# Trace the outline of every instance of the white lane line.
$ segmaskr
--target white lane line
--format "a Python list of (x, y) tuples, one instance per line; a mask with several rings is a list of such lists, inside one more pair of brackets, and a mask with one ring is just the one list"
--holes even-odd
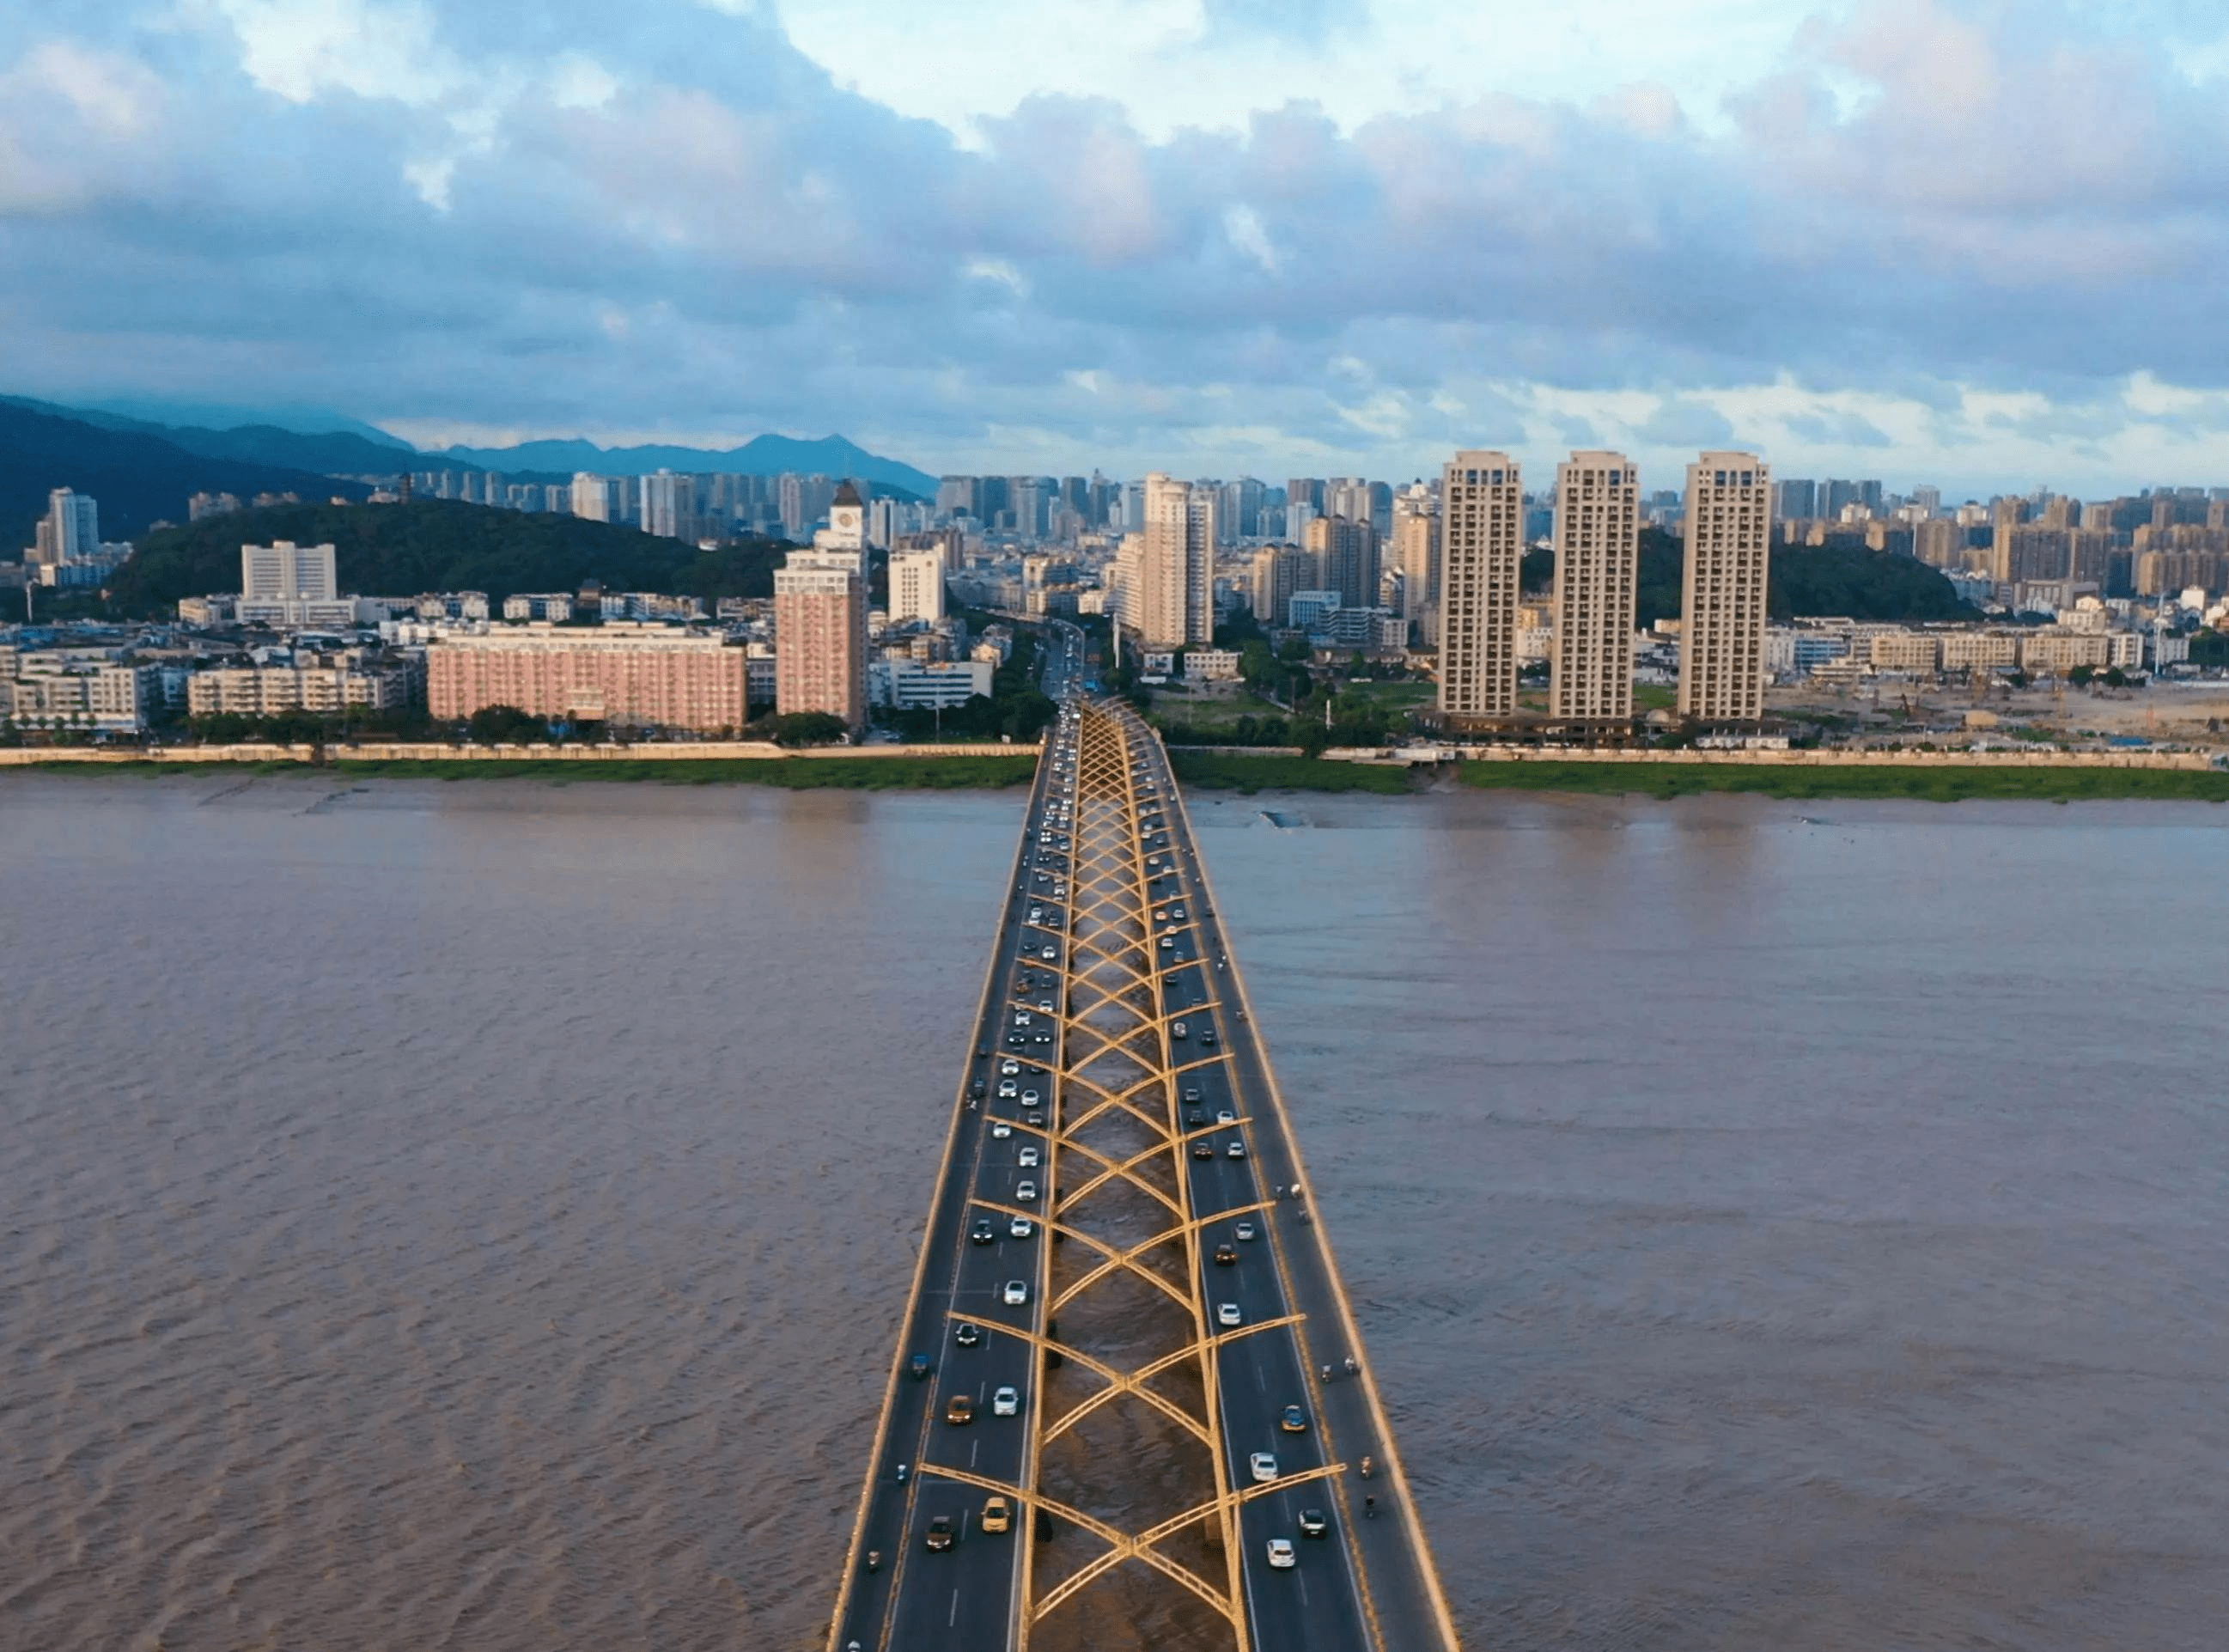
[(947, 1627), (955, 1627), (960, 1599), (960, 1593), (956, 1589), (953, 1594), (951, 1606), (947, 1619)]

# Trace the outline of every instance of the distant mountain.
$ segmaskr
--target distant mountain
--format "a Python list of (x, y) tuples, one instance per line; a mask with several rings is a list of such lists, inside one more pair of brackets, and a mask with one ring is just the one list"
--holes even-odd
[(136, 429), (104, 427), (80, 419), (42, 412), (11, 400), (0, 400), (0, 559), (12, 559), (33, 542), (35, 523), (45, 513), (49, 491), (66, 486), (97, 498), (101, 534), (106, 540), (138, 539), (155, 520), (184, 521), (190, 495), (197, 492), (231, 492), (245, 499), (260, 492), (296, 492), (306, 500), (365, 497), (367, 488), (301, 468), (243, 459), (203, 456), (168, 440)]
[(933, 500), (939, 479), (905, 463), (871, 453), (843, 437), (833, 434), (813, 441), (763, 434), (740, 447), (723, 451), (658, 444), (607, 449), (584, 440), (530, 441), (500, 449), (453, 447), (431, 458), (508, 474), (532, 472), (568, 476), (577, 472), (638, 475), (664, 468), (679, 472), (722, 472), (768, 476), (787, 472), (855, 478)]
[(109, 428), (132, 429), (160, 435), (170, 431), (198, 429), (222, 433), (253, 426), (271, 427), (302, 435), (350, 434), (382, 447), (413, 453), (411, 444), (371, 424), (327, 410), (287, 407), (247, 408), (155, 397), (124, 397), (67, 406), (21, 396), (0, 395), (0, 401)]
[(664, 468), (684, 472), (774, 475), (787, 471), (858, 479), (886, 490), (933, 500), (939, 479), (901, 461), (873, 454), (839, 435), (811, 441), (765, 434), (738, 447), (722, 451), (661, 444), (607, 449), (585, 440), (538, 440), (501, 448), (452, 447), (440, 452), (422, 452), (376, 428), (331, 415), (251, 415), (237, 424), (162, 423), (111, 408), (76, 408), (18, 396), (0, 395), (0, 410), (44, 415), (116, 434), (151, 437), (200, 457), (323, 475), (391, 475), (403, 469), (461, 468), (498, 472), (511, 478), (568, 479), (575, 472), (637, 475)]

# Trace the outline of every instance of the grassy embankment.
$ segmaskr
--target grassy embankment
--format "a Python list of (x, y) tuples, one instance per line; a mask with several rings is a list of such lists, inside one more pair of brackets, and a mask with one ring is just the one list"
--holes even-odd
[(652, 782), (668, 785), (758, 784), (795, 789), (922, 789), (999, 788), (1028, 784), (1035, 771), (1034, 754), (1015, 757), (965, 756), (909, 758), (711, 759), (574, 761), (557, 759), (479, 760), (343, 759), (324, 766), (280, 762), (226, 763), (164, 762), (102, 764), (65, 762), (37, 765), (33, 772), (89, 775), (138, 775), (305, 774), (350, 778), (432, 779), (443, 781), (524, 779), (554, 782)]
[(1174, 773), (1181, 785), (1205, 789), (1235, 790), (1250, 795), (1264, 788), (1337, 792), (1405, 793), (1411, 788), (1406, 769), (1286, 755), (1231, 755), (1179, 750), (1169, 753)]
[(1638, 795), (1666, 799), (1712, 793), (1743, 793), (1797, 800), (1913, 799), (1944, 802), (1973, 800), (2066, 801), (2127, 800), (2229, 801), (2229, 772), (2078, 768), (1783, 766), (1759, 764), (1677, 764), (1531, 762), (1466, 763), (1460, 768), (1462, 782), (1481, 788)]

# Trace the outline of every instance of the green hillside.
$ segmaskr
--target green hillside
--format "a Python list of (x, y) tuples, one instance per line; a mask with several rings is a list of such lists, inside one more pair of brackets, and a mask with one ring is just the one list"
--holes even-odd
[(147, 534), (112, 584), (112, 610), (125, 614), (155, 616), (183, 597), (240, 589), (241, 546), (278, 540), (334, 544), (340, 590), (363, 595), (405, 596), (432, 591), (478, 590), (497, 601), (517, 592), (571, 591), (590, 579), (612, 590), (646, 590), (704, 597), (771, 595), (773, 573), (790, 547), (780, 541), (741, 541), (706, 553), (688, 543), (568, 516), (517, 512), (454, 501), (425, 500), (405, 504), (349, 506), (302, 505), (248, 510)]

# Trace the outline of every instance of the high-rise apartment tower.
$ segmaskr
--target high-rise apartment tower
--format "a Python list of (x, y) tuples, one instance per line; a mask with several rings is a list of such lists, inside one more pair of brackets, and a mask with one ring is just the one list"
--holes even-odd
[[(1188, 485), (1156, 472), (1146, 478), (1143, 503), (1145, 521), (1138, 568), (1138, 598), (1134, 617), (1143, 644), (1149, 648), (1171, 649), (1207, 645), (1212, 640), (1214, 574), (1218, 489), (1211, 484)], [(1125, 620), (1134, 620), (1126, 602)]]
[(1558, 467), (1555, 510), (1555, 617), (1550, 699), (1551, 716), (1566, 722), (1627, 722), (1631, 717), (1633, 630), (1636, 609), (1639, 484), (1632, 462), (1621, 453), (1597, 450), (1577, 452)]
[(1680, 716), (1707, 721), (1755, 721), (1763, 716), (1763, 658), (1772, 497), (1768, 468), (1754, 453), (1706, 452), (1688, 466), (1685, 514), (1682, 625), (1678, 707)]
[(1517, 682), (1516, 619), (1523, 556), (1524, 500), (1519, 466), (1503, 452), (1459, 451), (1444, 469), (1441, 497), (1439, 604), (1440, 654), (1439, 710), (1450, 717), (1506, 717), (1515, 713)]

